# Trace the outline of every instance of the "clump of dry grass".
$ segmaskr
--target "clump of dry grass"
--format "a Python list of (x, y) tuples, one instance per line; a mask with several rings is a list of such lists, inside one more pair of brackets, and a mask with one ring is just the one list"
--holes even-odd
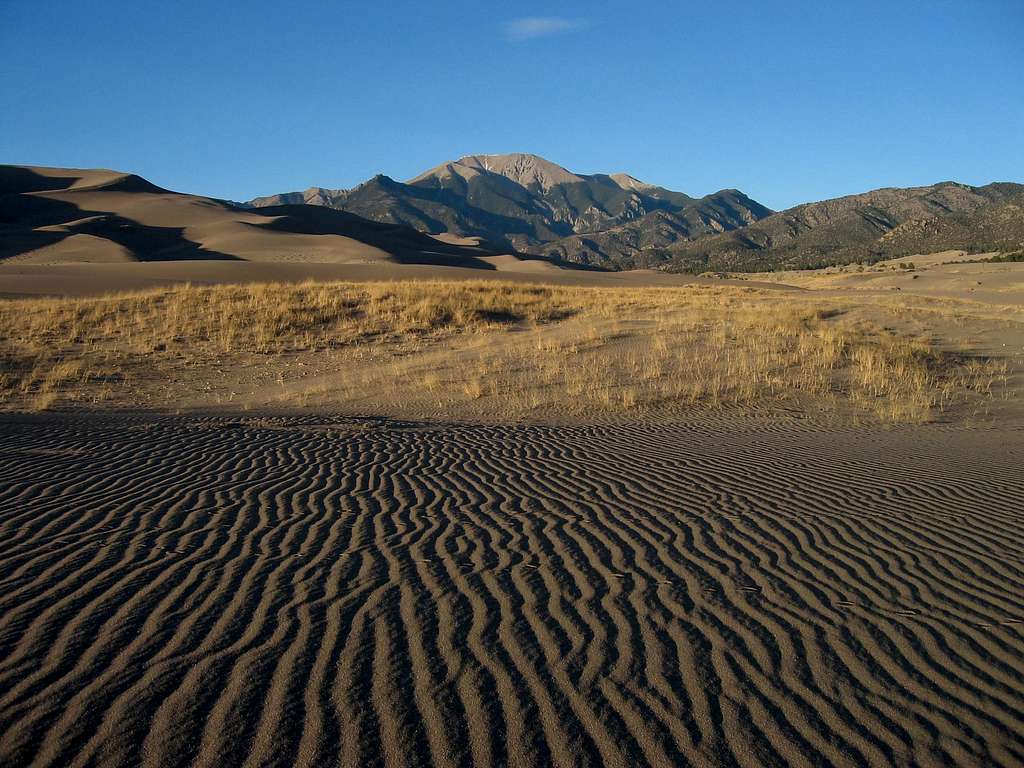
[[(891, 420), (919, 420), (973, 392), (988, 394), (1005, 371), (986, 361), (964, 360), (938, 352), (928, 345), (847, 320), (837, 308), (803, 295), (724, 286), (656, 289), (569, 288), (480, 281), (476, 282), (323, 283), (174, 288), (88, 299), (0, 300), (0, 397), (10, 407), (45, 408), (62, 401), (124, 401), (128, 383), (149, 393), (148, 404), (172, 400), (194, 384), (196, 370), (213, 377), (241, 364), (274, 368), (286, 401), (339, 407), (357, 401), (361, 407), (401, 413), (429, 402), (435, 412), (516, 418), (539, 410), (584, 415), (596, 413), (653, 413), (678, 407), (810, 401), (868, 411)], [(330, 364), (345, 380), (288, 389), (282, 359)], [(237, 404), (233, 389), (226, 402)]]

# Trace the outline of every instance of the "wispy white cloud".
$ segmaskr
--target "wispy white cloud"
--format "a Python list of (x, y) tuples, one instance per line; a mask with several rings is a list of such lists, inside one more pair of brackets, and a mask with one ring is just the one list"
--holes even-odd
[(504, 26), (504, 32), (507, 39), (516, 42), (528, 40), (560, 34), (587, 27), (588, 22), (584, 20), (558, 17), (520, 17), (507, 22)]

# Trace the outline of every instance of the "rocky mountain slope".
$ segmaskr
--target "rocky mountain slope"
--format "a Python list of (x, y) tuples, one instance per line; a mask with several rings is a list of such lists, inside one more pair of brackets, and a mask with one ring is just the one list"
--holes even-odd
[(889, 258), (954, 249), (962, 249), (970, 253), (999, 252), (1007, 253), (1024, 249), (1024, 185), (1000, 184), (991, 186), (989, 192), (998, 194), (994, 202), (972, 211), (957, 212), (941, 218), (912, 220), (898, 226), (881, 237), (877, 245), (879, 256)]
[(665, 260), (662, 252), (673, 244), (690, 241), (743, 227), (770, 215), (771, 211), (737, 190), (724, 190), (700, 199), (678, 211), (657, 210), (638, 219), (598, 232), (574, 235), (541, 245), (535, 250), (539, 253), (558, 260), (620, 269), (643, 268), (658, 268)]
[[(573, 261), (612, 266), (627, 264), (633, 253), (650, 245), (663, 246), (702, 235), (726, 231), (761, 219), (771, 211), (735, 190), (726, 190), (698, 199), (620, 174), (579, 175), (534, 154), (472, 155), (439, 165), (402, 184), (381, 174), (350, 190), (318, 188), (255, 199), (247, 204), (254, 207), (302, 202), (345, 210), (371, 220), (409, 225), (422, 231), (481, 237), (495, 244), (522, 251), (548, 254)], [(625, 231), (600, 238), (591, 236), (636, 223), (636, 231)]]
[(901, 189), (892, 188), (796, 206), (743, 227), (690, 242), (680, 242), (639, 252), (634, 259), (681, 271), (728, 270), (767, 270), (787, 268), (809, 268), (955, 249), (977, 252), (988, 250), (1011, 250), (1024, 246), (1024, 184), (998, 183), (975, 187), (948, 181), (930, 186)]

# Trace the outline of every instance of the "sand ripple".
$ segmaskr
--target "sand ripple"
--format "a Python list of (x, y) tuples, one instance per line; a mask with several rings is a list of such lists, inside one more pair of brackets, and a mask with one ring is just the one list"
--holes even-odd
[(446, 427), (308, 419), (4, 417), (0, 458), (0, 760), (5, 765), (285, 766), (994, 765), (1024, 764), (1024, 432), (1011, 428), (969, 431), (948, 427), (822, 431), (795, 425), (694, 424), (671, 427)]

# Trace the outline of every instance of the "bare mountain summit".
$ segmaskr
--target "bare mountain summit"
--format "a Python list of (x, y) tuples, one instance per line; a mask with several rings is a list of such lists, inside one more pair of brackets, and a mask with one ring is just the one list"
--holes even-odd
[(537, 188), (546, 192), (557, 185), (583, 183), (585, 179), (552, 162), (533, 154), (513, 153), (514, 154), (472, 155), (463, 157), (458, 160), (445, 163), (427, 171), (410, 180), (409, 185), (455, 176), (468, 180), (481, 174), (496, 174), (508, 179), (528, 189)]

